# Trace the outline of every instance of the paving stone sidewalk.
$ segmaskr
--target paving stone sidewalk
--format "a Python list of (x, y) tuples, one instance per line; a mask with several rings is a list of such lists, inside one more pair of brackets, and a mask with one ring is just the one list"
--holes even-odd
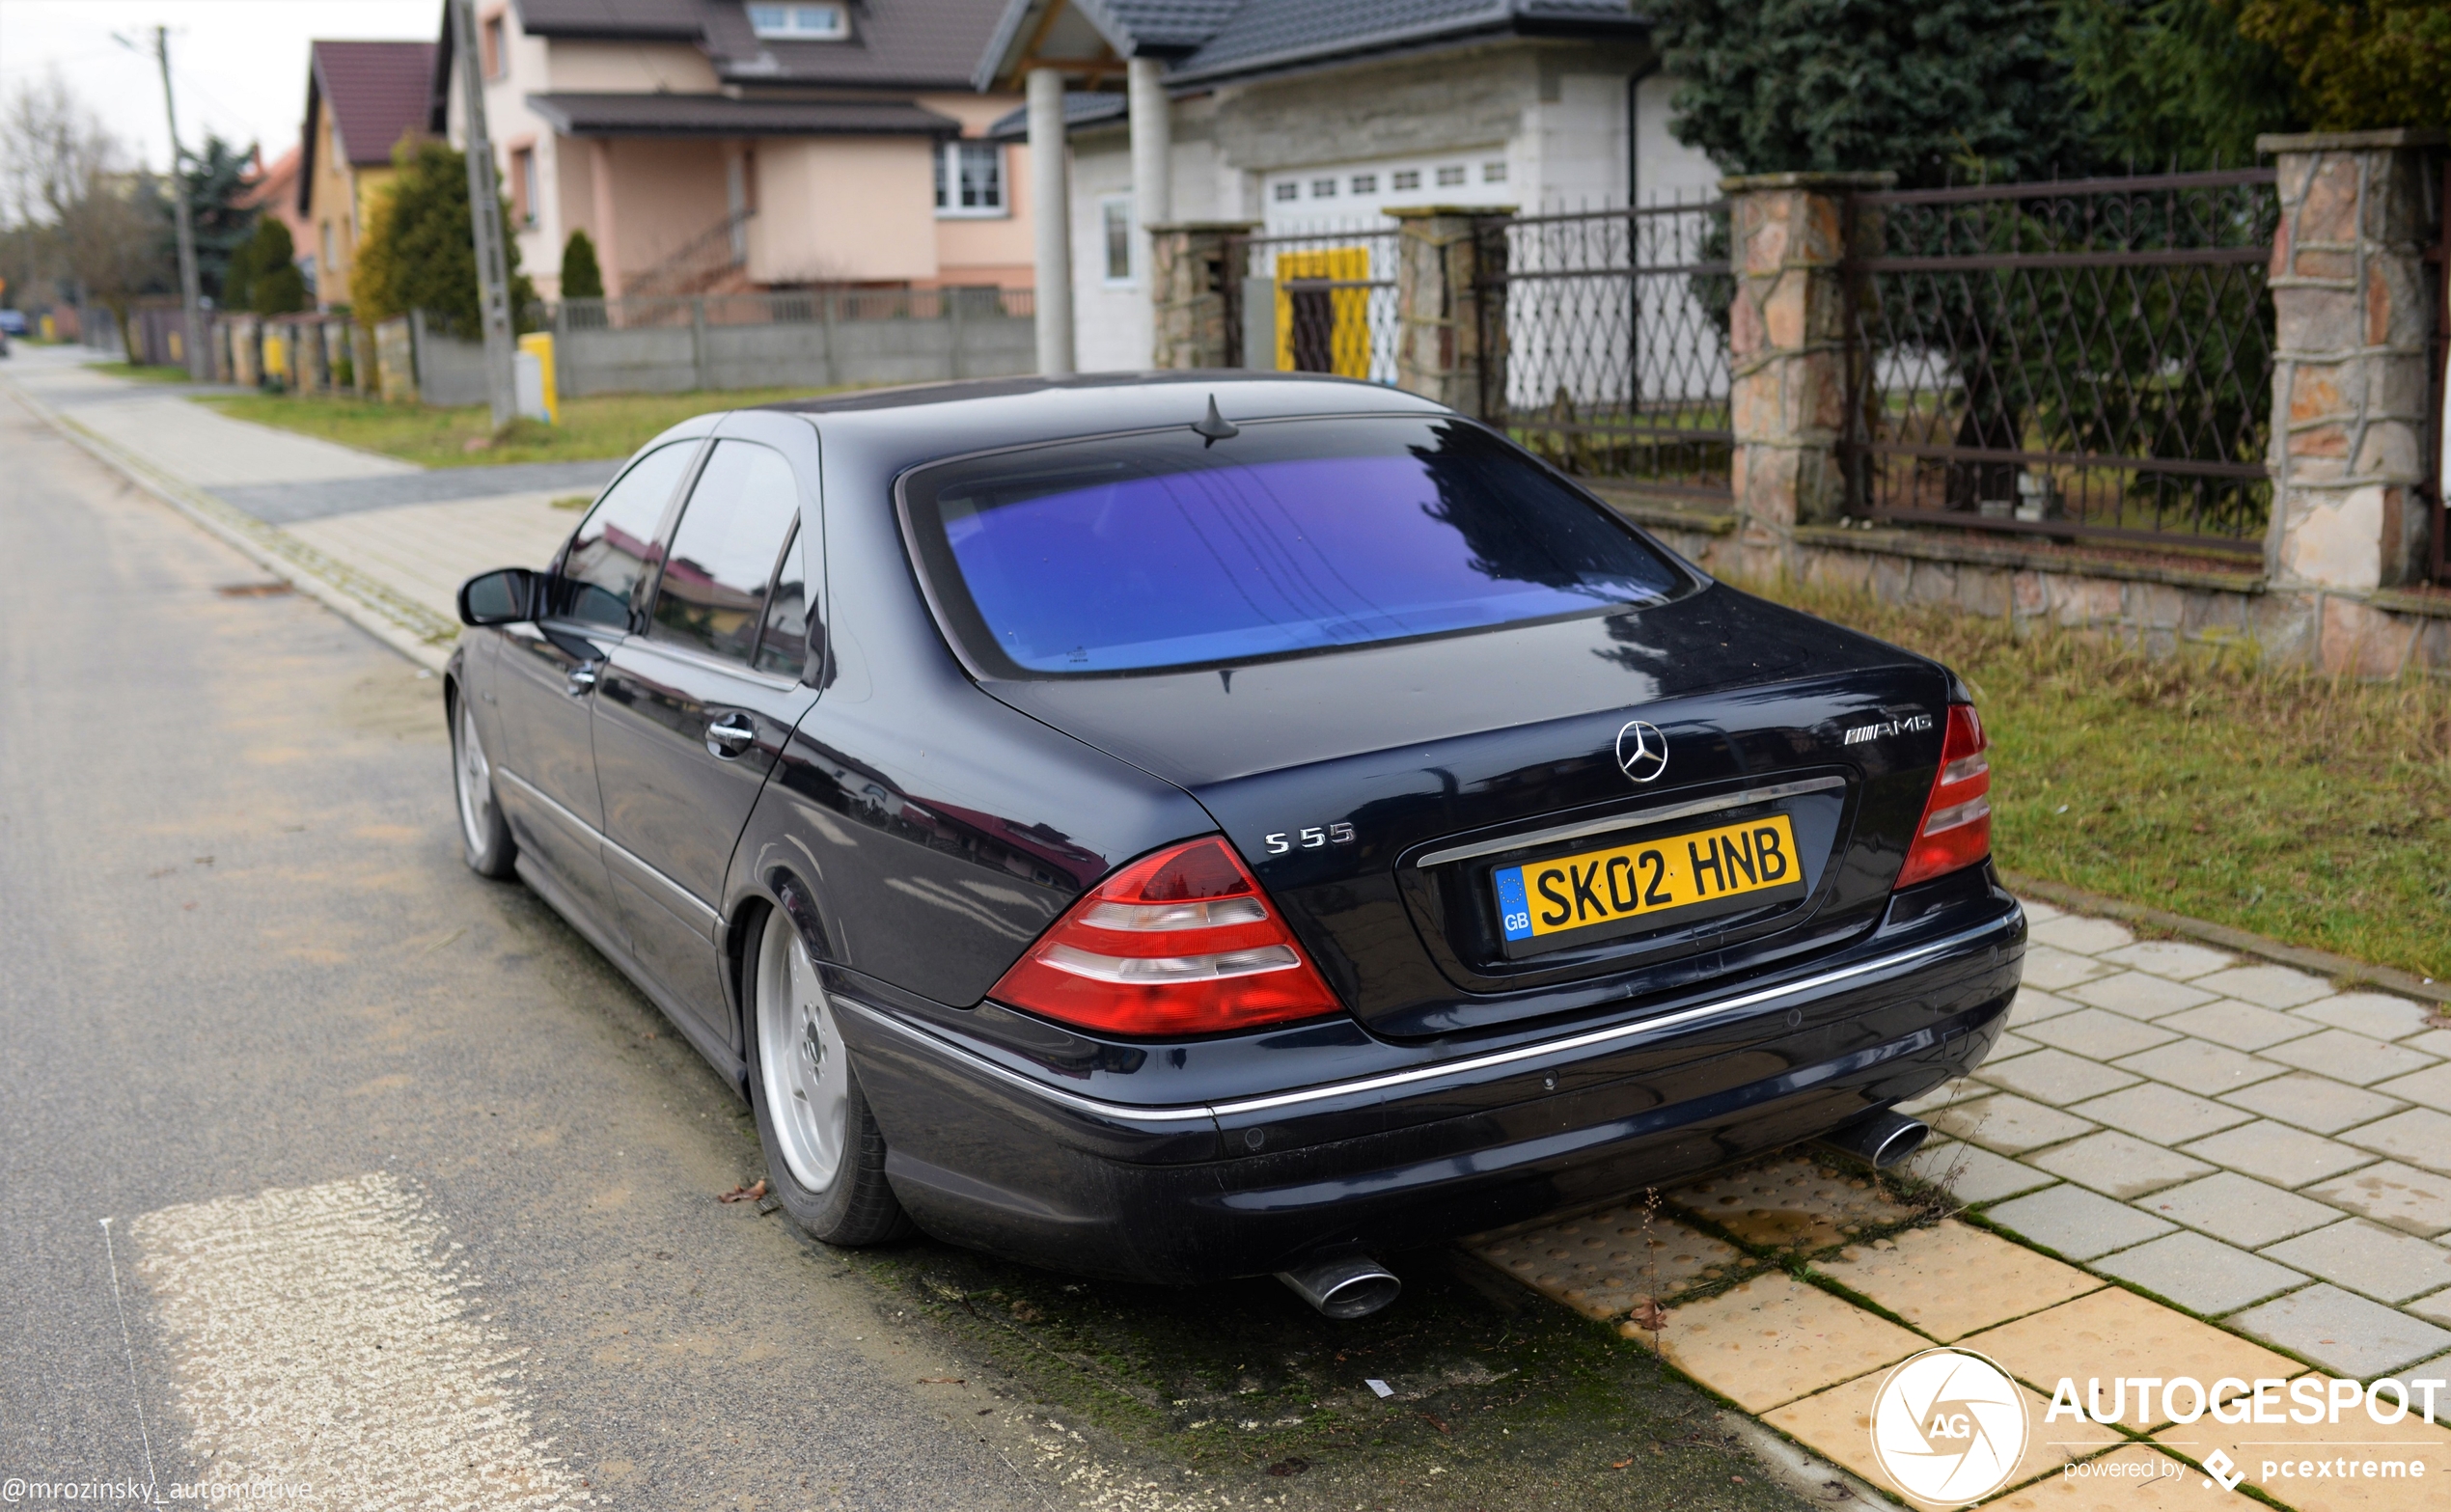
[(2029, 902), (2032, 936), (2008, 1032), (1977, 1073), (1906, 1108), (1950, 1137), (1917, 1155), (1913, 1169), (1946, 1184), (1992, 1225), (2342, 1375), (2370, 1379), (2451, 1355), (2451, 1034), (2431, 1004), (2372, 991), (2339, 992), (2319, 976), (2182, 942), (2137, 940), (2121, 924)]
[(0, 370), (0, 378), (84, 444), (258, 560), (423, 664), (439, 670), (456, 634), (454, 591), (469, 575), (497, 566), (544, 564), (578, 518), (561, 503), (596, 491), (620, 465), (615, 461), (429, 469), (295, 433), (235, 420), (190, 401), (186, 387), (135, 382), (86, 368), (93, 355), (78, 349), (26, 347)]
[[(1907, 1106), (1944, 1132), (1890, 1178), (1825, 1153), (1792, 1152), (1692, 1186), (1473, 1245), (1496, 1268), (1644, 1345), (1713, 1391), (1875, 1488), (1895, 1491), (1870, 1450), (1870, 1404), (1890, 1366), (1942, 1343), (1984, 1352), (2032, 1392), (2028, 1450), (1992, 1507), (2202, 1509), (2212, 1483), (2198, 1469), (2217, 1449), (2248, 1470), (2259, 1494), (2300, 1512), (2442, 1506), (2441, 1483), (2258, 1479), (2274, 1455), (2406, 1456), (2451, 1475), (2451, 1429), (2420, 1421), (2240, 1427), (2132, 1417), (2117, 1424), (2045, 1422), (2048, 1396), (2060, 1377), (2451, 1378), (2451, 1051), (2434, 1005), (2382, 993), (2337, 991), (2321, 977), (2190, 944), (2138, 940), (2122, 924), (2027, 901), (2033, 935), (2009, 1031), (1977, 1073)], [(2073, 1462), (2098, 1468), (2088, 1479), (2058, 1472)]]

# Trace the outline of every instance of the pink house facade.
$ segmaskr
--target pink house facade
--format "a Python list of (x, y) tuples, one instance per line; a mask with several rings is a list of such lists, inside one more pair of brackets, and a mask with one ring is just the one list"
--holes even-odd
[[(772, 4), (718, 0), (493, 0), (479, 6), (479, 44), (488, 125), (525, 269), (547, 298), (558, 297), (562, 249), (574, 230), (590, 234), (610, 296), (824, 287), (1029, 287), (1033, 279), (1030, 206), (1006, 145), (986, 140), (987, 129), (1019, 96), (976, 92), (969, 76), (1001, 8), (991, 0), (862, 0)], [(464, 144), (464, 112), (447, 27), (435, 67), (430, 129)]]

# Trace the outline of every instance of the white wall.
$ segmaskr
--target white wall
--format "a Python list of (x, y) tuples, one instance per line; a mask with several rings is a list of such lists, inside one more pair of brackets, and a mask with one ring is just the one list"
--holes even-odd
[[(1233, 87), (1174, 104), (1173, 219), (1257, 219), (1265, 235), (1387, 227), (1386, 210), (1408, 205), (1516, 206), (1526, 214), (1627, 204), (1630, 191), (1643, 204), (1715, 196), (1720, 172), (1705, 155), (1675, 141), (1668, 131), (1668, 102), (1679, 81), (1655, 74), (1629, 88), (1635, 55), (1592, 57), (1514, 44), (1328, 72), (1296, 81)], [(1130, 188), (1129, 138), (1121, 126), (1101, 126), (1074, 139), (1072, 210), (1077, 357), (1083, 371), (1145, 367), (1150, 355), (1152, 317), (1145, 285), (1108, 285), (1098, 201)]]
[(1147, 370), (1152, 360), (1154, 317), (1146, 279), (1147, 248), (1135, 245), (1131, 280), (1113, 284), (1106, 277), (1107, 244), (1101, 206), (1109, 197), (1130, 193), (1133, 179), (1127, 133), (1110, 129), (1076, 138), (1071, 156), (1071, 223), (1076, 368), (1083, 371)]
[(1512, 144), (1513, 153), (1527, 170), (1521, 177), (1526, 188), (1513, 202), (1528, 214), (1625, 205), (1627, 198), (1628, 85), (1623, 73), (1562, 73), (1551, 79), (1524, 112), (1523, 128)]
[(1682, 80), (1655, 73), (1637, 84), (1635, 121), (1636, 193), (1642, 204), (1689, 202), (1716, 197), (1721, 171), (1702, 152), (1676, 141), (1670, 130), (1670, 99)]

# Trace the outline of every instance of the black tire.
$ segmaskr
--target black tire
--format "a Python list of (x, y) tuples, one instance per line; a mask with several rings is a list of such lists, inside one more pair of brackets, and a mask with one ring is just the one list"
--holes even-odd
[[(916, 1230), (886, 1180), (886, 1144), (860, 1088), (857, 1071), (831, 1022), (832, 1009), (804, 943), (785, 913), (769, 909), (756, 938), (747, 947), (742, 975), (750, 1095), (766, 1162), (768, 1191), (802, 1228), (824, 1244), (845, 1247), (868, 1246), (905, 1237)], [(803, 1088), (817, 1089), (829, 1070), (839, 1073), (839, 1116), (795, 1111), (796, 1129), (782, 1127), (772, 1099), (789, 1094), (800, 1111), (812, 1106)], [(769, 1052), (779, 1043), (797, 1051), (814, 1024), (817, 1053), (804, 1063), (796, 1058), (768, 1077)], [(833, 1157), (828, 1175), (821, 1147), (812, 1148), (812, 1131), (820, 1125), (833, 1130)]]
[(456, 693), (447, 703), (452, 738), (454, 796), (466, 865), (478, 874), (497, 881), (512, 876), (517, 851), (494, 786), (491, 764), (484, 752), (464, 694)]

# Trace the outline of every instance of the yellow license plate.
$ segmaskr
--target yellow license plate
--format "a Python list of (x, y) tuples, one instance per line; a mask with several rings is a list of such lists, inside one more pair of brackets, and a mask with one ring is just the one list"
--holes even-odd
[(1512, 944), (1631, 920), (1655, 920), (1723, 900), (1781, 890), (1801, 893), (1802, 874), (1789, 816), (1774, 814), (1729, 825), (1498, 869), (1493, 878), (1505, 940)]

